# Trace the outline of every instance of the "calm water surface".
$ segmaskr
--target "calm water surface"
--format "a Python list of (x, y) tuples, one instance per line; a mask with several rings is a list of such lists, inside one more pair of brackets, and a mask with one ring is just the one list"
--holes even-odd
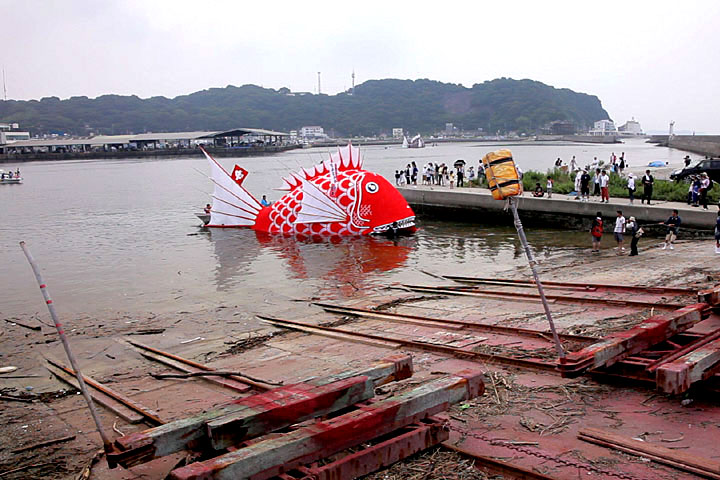
[[(483, 226), (481, 218), (470, 224), (423, 220), (417, 235), (394, 242), (373, 238), (344, 239), (338, 242), (305, 243), (288, 238), (260, 235), (250, 230), (217, 230), (207, 233), (198, 228), (199, 221), (192, 215), (210, 200), (211, 182), (201, 174), (209, 171), (206, 161), (200, 158), (142, 159), (36, 162), (0, 166), (5, 169), (20, 167), (26, 183), (0, 186), (0, 203), (3, 219), (0, 225), (0, 313), (3, 317), (45, 311), (44, 303), (18, 243), (25, 239), (39, 264), (60, 312), (102, 314), (196, 310), (219, 304), (246, 305), (255, 312), (278, 300), (321, 296), (340, 299), (361, 289), (397, 281), (423, 282), (430, 278), (419, 271), (487, 275), (525, 263), (513, 229)], [(660, 159), (679, 166), (685, 153), (635, 141), (622, 145), (574, 145), (510, 146), (516, 159), (524, 169), (549, 169), (558, 155), (567, 161), (574, 154), (583, 165), (596, 156), (607, 161), (611, 153), (624, 151), (632, 167)], [(484, 154), (501, 146), (468, 143), (442, 145), (418, 150), (378, 147), (363, 148), (365, 167), (395, 180), (392, 173), (413, 159), (419, 166), (429, 161), (451, 163), (460, 157), (475, 165)], [(226, 167), (239, 163), (251, 173), (244, 185), (252, 192), (276, 201), (283, 193), (271, 189), (280, 185), (280, 177), (302, 166), (310, 166), (327, 157), (327, 149), (311, 149), (258, 158), (219, 159)], [(528, 237), (542, 258), (587, 245), (584, 233), (532, 230)]]

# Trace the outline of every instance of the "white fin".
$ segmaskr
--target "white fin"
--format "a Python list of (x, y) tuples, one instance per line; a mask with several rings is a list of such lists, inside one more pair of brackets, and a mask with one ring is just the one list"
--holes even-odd
[(236, 226), (253, 226), (260, 211), (263, 207), (249, 192), (235, 182), (227, 171), (211, 156), (203, 148), (203, 152), (209, 161), (211, 169), (211, 179), (214, 185), (214, 190), (212, 196), (214, 200), (211, 211), (211, 219), (207, 226), (223, 226), (227, 227)]
[(307, 168), (303, 168), (298, 172), (293, 172), (287, 177), (283, 177), (284, 184), (275, 190), (291, 190), (300, 184), (297, 180), (310, 179), (326, 173), (330, 170), (333, 163), (338, 166), (338, 170), (341, 171), (352, 169), (362, 169), (363, 164), (359, 148), (348, 144), (346, 147), (338, 148), (337, 152), (331, 154), (330, 158), (315, 166)]
[(329, 197), (314, 184), (310, 180), (302, 179), (302, 187), (303, 197), (301, 203), (301, 208), (294, 223), (297, 224), (320, 223), (329, 223), (346, 221), (348, 217), (346, 213)]

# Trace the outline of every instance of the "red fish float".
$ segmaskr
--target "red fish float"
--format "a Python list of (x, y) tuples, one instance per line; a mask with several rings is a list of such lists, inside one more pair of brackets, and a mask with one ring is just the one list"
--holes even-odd
[(248, 227), (261, 232), (291, 235), (324, 236), (352, 236), (387, 233), (393, 231), (415, 232), (415, 214), (400, 193), (382, 176), (362, 169), (362, 161), (358, 147), (349, 145), (332, 154), (329, 159), (314, 167), (302, 170), (283, 179), (283, 186), (279, 189), (289, 192), (270, 206), (264, 206), (241, 185), (247, 176), (247, 171), (236, 165), (232, 173), (227, 172), (213, 157), (203, 150), (211, 165), (211, 179), (214, 184), (213, 200), (210, 221), (206, 227), (226, 228), (231, 227)]

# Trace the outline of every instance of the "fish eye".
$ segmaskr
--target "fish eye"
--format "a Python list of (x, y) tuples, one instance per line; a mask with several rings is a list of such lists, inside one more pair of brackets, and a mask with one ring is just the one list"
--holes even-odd
[(377, 192), (379, 189), (379, 187), (377, 183), (373, 182), (370, 182), (366, 184), (366, 188), (365, 186), (367, 192), (372, 194)]

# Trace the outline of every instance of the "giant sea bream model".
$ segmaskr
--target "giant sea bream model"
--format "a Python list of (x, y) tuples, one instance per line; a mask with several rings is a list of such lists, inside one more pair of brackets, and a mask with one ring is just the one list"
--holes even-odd
[(383, 176), (362, 169), (362, 159), (358, 148), (348, 145), (331, 154), (330, 158), (312, 168), (304, 169), (285, 178), (280, 189), (289, 192), (270, 206), (264, 206), (242, 186), (248, 172), (236, 165), (232, 173), (228, 172), (209, 154), (203, 149), (211, 167), (211, 179), (214, 184), (213, 200), (208, 227), (222, 228), (233, 227), (248, 227), (261, 232), (295, 235), (332, 237), (409, 232), (415, 231), (415, 214), (400, 193)]

